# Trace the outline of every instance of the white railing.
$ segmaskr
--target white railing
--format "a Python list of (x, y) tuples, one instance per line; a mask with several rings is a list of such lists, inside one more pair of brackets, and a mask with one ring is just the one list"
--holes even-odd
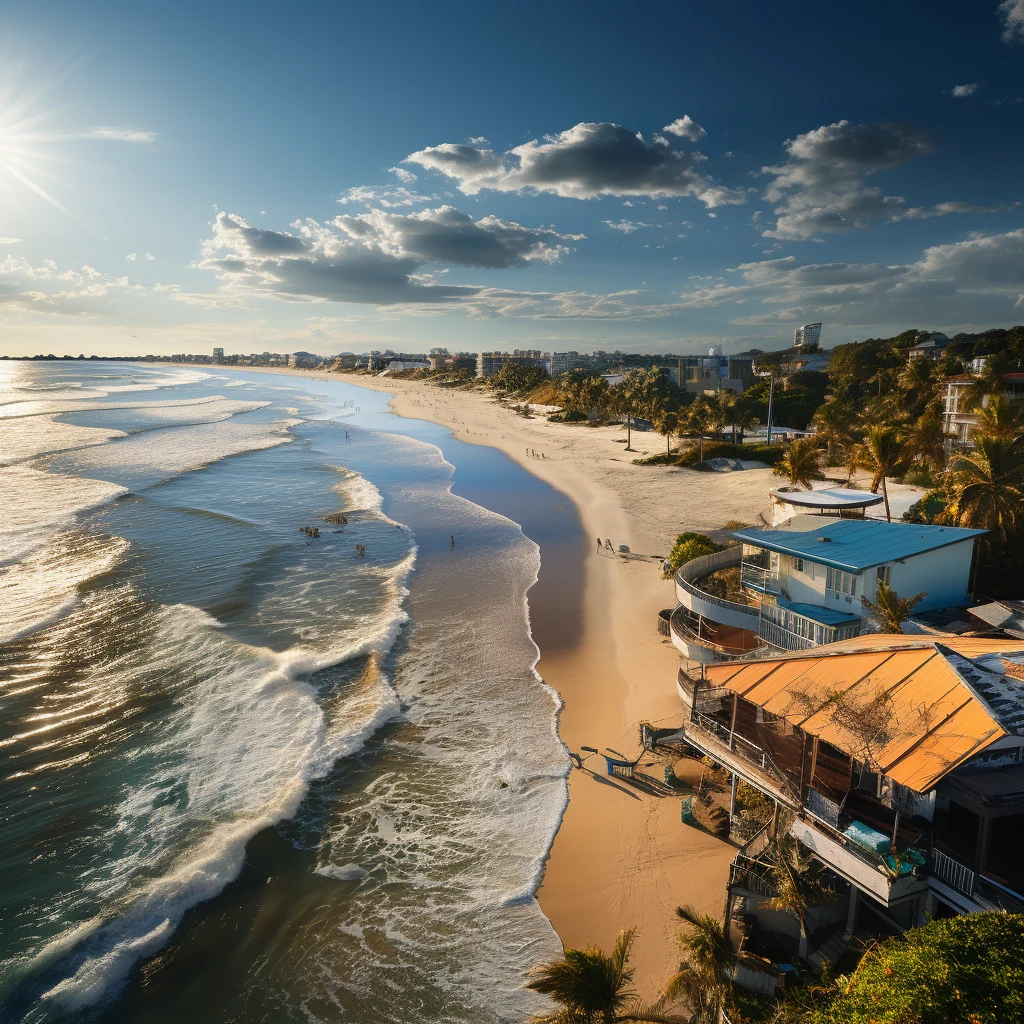
[(936, 849), (933, 856), (933, 874), (942, 881), (963, 894), (970, 897), (974, 895), (976, 873), (971, 869)]
[(778, 572), (746, 561), (741, 561), (741, 582), (755, 587), (764, 591), (778, 591)]
[(673, 613), (670, 619), (671, 632), (685, 643), (697, 645), (712, 651), (719, 655), (722, 660), (730, 660), (756, 657), (759, 652), (764, 650), (764, 644), (751, 647), (733, 647), (717, 643), (708, 637), (702, 635), (688, 626), (684, 619), (684, 615), (687, 609), (680, 605)]

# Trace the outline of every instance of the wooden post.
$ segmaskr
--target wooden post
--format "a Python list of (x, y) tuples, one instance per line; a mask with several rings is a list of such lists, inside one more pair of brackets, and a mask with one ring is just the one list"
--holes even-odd
[(979, 873), (984, 870), (987, 860), (991, 837), (992, 827), (992, 818), (983, 816), (980, 816), (979, 825), (978, 836), (975, 855), (975, 870)]
[(738, 694), (733, 692), (732, 707), (730, 725), (729, 748), (731, 751), (734, 747), (734, 741), (735, 727), (738, 710)]
[(736, 773), (732, 773), (731, 782), (730, 802), (729, 813), (731, 825), (736, 813), (736, 806), (739, 777)]
[(848, 911), (844, 939), (849, 940), (853, 935), (855, 928), (859, 897), (859, 891), (856, 886), (850, 884), (850, 896), (848, 906)]

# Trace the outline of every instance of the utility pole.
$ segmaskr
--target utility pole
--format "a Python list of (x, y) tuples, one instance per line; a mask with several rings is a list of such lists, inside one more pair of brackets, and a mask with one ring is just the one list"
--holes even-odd
[(773, 405), (774, 375), (774, 366), (770, 371), (770, 387), (768, 409), (767, 434), (767, 443), (770, 445), (772, 441), (772, 427)]

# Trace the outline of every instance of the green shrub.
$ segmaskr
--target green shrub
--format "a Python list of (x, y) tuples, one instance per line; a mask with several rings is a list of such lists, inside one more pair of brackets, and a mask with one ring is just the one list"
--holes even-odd
[(717, 543), (705, 534), (694, 532), (684, 532), (678, 536), (667, 561), (671, 567), (671, 572), (664, 574), (666, 578), (676, 571), (684, 563), (696, 558), (722, 550), (724, 546)]
[(935, 524), (936, 517), (946, 508), (947, 500), (944, 490), (936, 489), (931, 491), (916, 502), (904, 513), (903, 518), (905, 522), (921, 524)]
[(589, 418), (586, 413), (578, 410), (568, 410), (562, 412), (553, 414), (548, 417), (549, 422), (563, 422), (567, 423), (580, 422), (588, 422)]
[(1000, 1024), (1024, 1020), (1024, 915), (987, 912), (933, 921), (898, 938), (891, 938), (865, 953), (856, 971), (848, 978), (836, 978), (836, 992), (829, 1005), (815, 1010), (807, 1019), (814, 1024), (932, 1024)]
[[(735, 445), (729, 442), (706, 442), (703, 446), (704, 461), (720, 457), (751, 461), (760, 461), (772, 466), (781, 459), (785, 453), (787, 447), (783, 444), (771, 444)], [(700, 459), (699, 445), (693, 444), (675, 461), (678, 466), (693, 467)]]
[(679, 455), (675, 453), (660, 452), (653, 455), (638, 459), (633, 460), (633, 464), (638, 465), (675, 465)]

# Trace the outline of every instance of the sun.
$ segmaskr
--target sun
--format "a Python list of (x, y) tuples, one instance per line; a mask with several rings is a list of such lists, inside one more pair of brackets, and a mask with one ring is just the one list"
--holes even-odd
[(40, 97), (40, 90), (18, 91), (10, 81), (0, 86), (0, 214), (8, 203), (19, 203), (25, 189), (64, 212), (70, 212), (47, 190), (51, 183), (60, 181), (54, 173), (54, 165), (60, 162), (56, 145), (65, 135), (43, 127), (49, 115), (44, 111), (36, 110)]

